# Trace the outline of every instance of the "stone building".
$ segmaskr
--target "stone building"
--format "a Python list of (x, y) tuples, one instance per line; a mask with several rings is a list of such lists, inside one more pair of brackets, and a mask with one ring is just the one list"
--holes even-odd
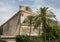
[[(19, 7), (19, 11), (11, 18), (6, 22), (2, 25), (3, 31), (1, 38), (0, 39), (5, 40), (6, 42), (15, 42), (15, 39), (14, 39), (16, 37), (16, 35), (19, 35), (20, 34), (20, 35), (29, 35), (29, 31), (30, 31), (30, 29), (29, 26), (23, 23), (23, 21), (27, 18), (27, 16), (30, 16), (31, 15), (31, 16), (34, 16), (38, 14), (25, 10), (25, 7), (22, 5)], [(39, 29), (33, 30), (33, 28), (31, 29), (31, 35), (38, 35), (39, 32)], [(32, 26), (32, 27), (34, 27)], [(7, 38), (5, 39), (5, 38)], [(42, 29), (41, 30), (42, 30)], [(42, 31), (41, 31), (42, 32)]]

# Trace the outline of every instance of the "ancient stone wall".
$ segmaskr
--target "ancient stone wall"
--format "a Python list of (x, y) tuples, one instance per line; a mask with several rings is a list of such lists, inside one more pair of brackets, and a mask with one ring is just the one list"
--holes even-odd
[(6, 42), (16, 42), (16, 36), (0, 36), (0, 40)]
[[(25, 19), (27, 18), (27, 16), (32, 15), (27, 13), (27, 12), (23, 12), (22, 10), (21, 13), (20, 12), (18, 13), (19, 14), (10, 19), (10, 20), (3, 25), (3, 35), (8, 35), (8, 36), (17, 35), (19, 31), (20, 21), (21, 20), (21, 25)], [(20, 16), (20, 14), (22, 15)], [(20, 17), (22, 18), (20, 19)], [(19, 16), (20, 16), (20, 17)]]
[[(20, 23), (22, 24), (24, 20), (27, 18), (27, 16), (31, 15), (31, 16), (37, 15), (34, 13), (33, 12), (30, 12), (23, 9), (23, 8), (20, 9), (19, 12), (13, 16), (11, 19), (8, 20), (6, 23), (3, 24), (2, 26), (3, 26), (3, 36), (5, 36), (5, 37), (8, 36), (10, 38), (9, 36), (15, 36), (19, 34), (19, 28), (20, 28), (20, 35), (29, 35), (29, 32), (30, 32), (30, 27), (28, 25), (20, 25)], [(34, 30), (33, 25), (31, 29), (31, 35), (35, 34), (34, 35), (38, 35), (39, 32), (39, 29), (36, 29)], [(6, 40), (7, 42), (16, 42), (15, 39), (6, 39), (6, 38), (2, 39), (2, 40)], [(42, 33), (42, 31), (41, 32)], [(21, 27), (21, 28), (20, 27)], [(42, 30), (42, 29), (41, 30)]]
[[(30, 30), (29, 26), (24, 26), (19, 24), (21, 23), (22, 25), (23, 22), (27, 17), (28, 16), (32, 15), (31, 16), (37, 15), (35, 13), (27, 11), (23, 9), (20, 9), (19, 12), (18, 12), (10, 19), (3, 25), (3, 35), (9, 36), (18, 35), (19, 34), (19, 30), (20, 26), (21, 28), (20, 32), (22, 36), (22, 34), (26, 35), (24, 34), (28, 35)], [(31, 30), (32, 32), (30, 33), (34, 34), (38, 34), (38, 28), (37, 30), (33, 30), (33, 27)]]
[(3, 35), (15, 35), (15, 34), (17, 27), (18, 19), (18, 15), (16, 16), (7, 22), (7, 23), (3, 25)]

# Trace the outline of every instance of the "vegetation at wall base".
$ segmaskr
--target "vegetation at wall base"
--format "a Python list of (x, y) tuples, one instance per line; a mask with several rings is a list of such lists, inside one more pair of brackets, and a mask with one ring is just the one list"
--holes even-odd
[[(16, 38), (16, 42), (44, 42), (43, 38), (41, 37), (43, 36), (33, 36), (21, 35), (17, 35)], [(50, 42), (60, 42), (60, 38), (59, 40), (57, 39), (54, 40), (53, 38), (51, 41), (50, 39)], [(46, 39), (46, 42), (49, 42), (49, 40)]]
[(16, 42), (43, 42), (41, 38), (40, 40), (41, 37), (35, 36), (29, 36), (25, 35), (27, 36), (21, 35), (17, 35), (16, 38)]

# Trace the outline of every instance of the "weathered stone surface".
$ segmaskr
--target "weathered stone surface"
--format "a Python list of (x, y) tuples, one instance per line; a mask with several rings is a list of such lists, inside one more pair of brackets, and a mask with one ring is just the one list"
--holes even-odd
[[(33, 14), (25, 10), (25, 11), (19, 11), (18, 14), (12, 18), (7, 22), (3, 26), (3, 35), (11, 36), (10, 35), (18, 35), (18, 32), (19, 32), (19, 26), (20, 26), (19, 22), (20, 23), (20, 20), (21, 20), (21, 24), (23, 23), (23, 22), (27, 18), (27, 16), (32, 15)], [(26, 27), (28, 29), (29, 29), (28, 26), (27, 27), (25, 26), (25, 27), (21, 28), (23, 30)], [(21, 18), (19, 18), (19, 15)], [(20, 16), (20, 14), (22, 15)], [(21, 25), (21, 27), (23, 26)], [(23, 32), (23, 31), (22, 32)]]
[(0, 40), (8, 42), (16, 42), (16, 38), (15, 40), (16, 36), (0, 36)]
[[(21, 23), (22, 24), (23, 22), (27, 17), (27, 16), (31, 15), (32, 16), (38, 15), (32, 12), (27, 11), (23, 9), (20, 9), (22, 10), (18, 10), (20, 11), (18, 12), (10, 19), (5, 23), (1, 26), (3, 26), (3, 36), (4, 36), (15, 36), (19, 34), (19, 27), (20, 29), (20, 35), (29, 35), (30, 30), (29, 26), (25, 25), (21, 25), (20, 26), (20, 21)], [(34, 30), (32, 25), (31, 31), (31, 35), (38, 35), (39, 31), (39, 29), (36, 29)], [(1, 39), (6, 41), (9, 42), (16, 42), (15, 39), (13, 39), (10, 37), (9, 38), (10, 38), (12, 39), (9, 39), (8, 38), (8, 37), (7, 38), (7, 39), (3, 39)], [(4, 37), (2, 38), (6, 38), (7, 37)], [(40, 31), (41, 33), (43, 32), (41, 31)], [(41, 30), (42, 30), (42, 29), (41, 28)]]

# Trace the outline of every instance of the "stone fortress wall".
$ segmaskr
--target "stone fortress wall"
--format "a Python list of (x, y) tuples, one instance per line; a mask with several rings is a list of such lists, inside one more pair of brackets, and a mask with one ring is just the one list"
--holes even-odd
[[(30, 16), (31, 15), (31, 16), (34, 16), (37, 15), (36, 13), (30, 12), (29, 11), (25, 10), (25, 7), (21, 5), (19, 9), (19, 12), (18, 12), (11, 18), (7, 22), (2, 25), (3, 26), (3, 35), (1, 36), (6, 37), (7, 36), (7, 39), (9, 36), (15, 36), (19, 34), (19, 28), (20, 28), (20, 35), (29, 35), (29, 31), (30, 31), (30, 29), (29, 26), (25, 25), (22, 24), (24, 20), (27, 18), (27, 16)], [(39, 29), (35, 29), (35, 30), (33, 30), (33, 25), (31, 30), (31, 35), (38, 35), (39, 32)], [(40, 32), (42, 33), (42, 28), (40, 28), (41, 29)], [(7, 42), (10, 42), (11, 39), (10, 40), (8, 39), (8, 41)], [(15, 42), (15, 40), (13, 39), (12, 40), (14, 40), (14, 41), (11, 41), (11, 42)], [(21, 22), (21, 25), (20, 25)], [(21, 26), (19, 27), (19, 26)], [(21, 28), (20, 27), (21, 27)]]
[[(20, 8), (19, 12), (18, 12), (9, 20), (3, 25), (3, 35), (11, 36), (16, 35), (18, 35), (19, 31), (19, 25), (20, 27), (19, 21), (21, 21), (21, 24), (23, 23), (23, 21), (28, 17), (26, 16), (33, 15), (31, 16), (37, 15), (35, 13), (31, 12), (25, 10), (24, 6), (20, 6)], [(26, 26), (22, 25), (21, 25), (21, 27), (21, 31), (20, 31), (23, 36), (23, 34), (26, 35), (24, 34), (28, 35), (30, 30), (29, 31), (29, 26), (25, 25)], [(38, 33), (38, 29), (33, 31), (33, 27), (32, 30), (32, 34), (37, 34)], [(21, 17), (20, 15), (21, 13)], [(19, 18), (19, 16), (20, 16), (20, 17)]]

